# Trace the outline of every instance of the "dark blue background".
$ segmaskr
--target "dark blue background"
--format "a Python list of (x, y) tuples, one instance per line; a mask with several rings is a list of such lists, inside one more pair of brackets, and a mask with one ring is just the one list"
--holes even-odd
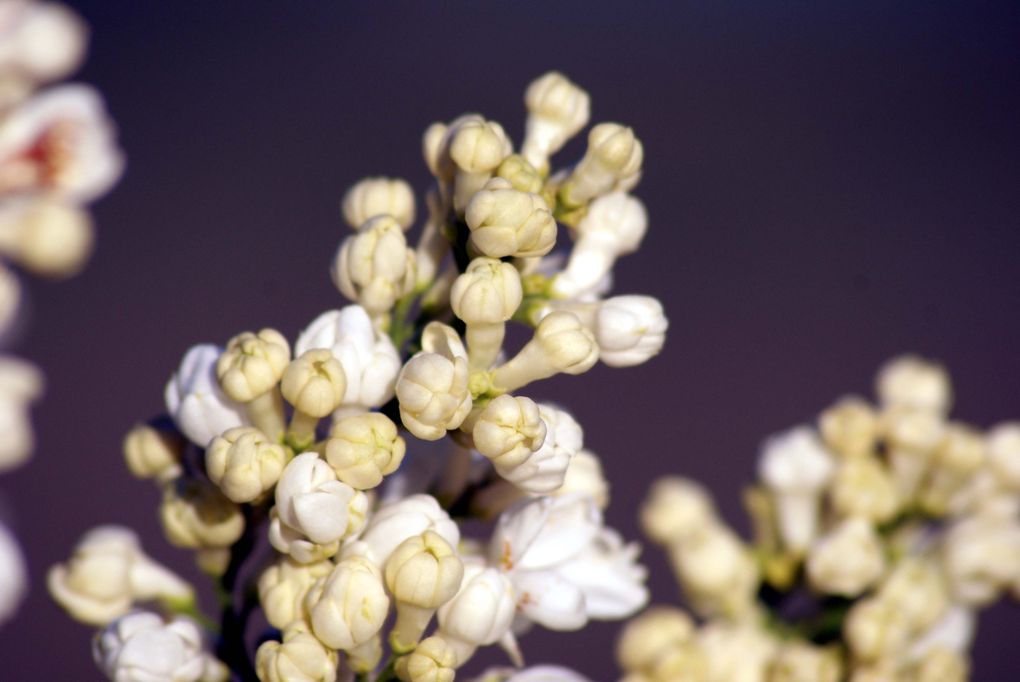
[[(131, 423), (160, 411), (163, 384), (187, 346), (269, 324), (292, 336), (320, 311), (340, 304), (326, 266), (345, 230), (338, 217), (338, 199), (349, 184), (367, 173), (401, 175), (423, 190), (429, 178), (420, 157), (420, 135), (428, 123), (474, 109), (502, 122), (516, 141), (523, 130), (522, 88), (535, 76), (557, 67), (592, 92), (593, 118), (631, 124), (646, 144), (646, 177), (637, 190), (652, 215), (644, 250), (618, 268), (617, 292), (646, 292), (664, 299), (673, 326), (664, 356), (634, 371), (599, 368), (581, 378), (551, 382), (538, 393), (570, 405), (586, 429), (586, 442), (603, 456), (614, 490), (608, 520), (636, 538), (635, 509), (655, 475), (678, 472), (706, 481), (720, 498), (729, 519), (745, 528), (738, 492), (753, 474), (757, 443), (767, 434), (809, 419), (845, 391), (866, 392), (881, 361), (909, 349), (946, 361), (956, 380), (959, 417), (985, 426), (1020, 414), (1020, 5), (1014, 2), (857, 2), (515, 3), (153, 2), (96, 0), (73, 3), (93, 26), (93, 45), (81, 78), (103, 89), (130, 160), (125, 180), (97, 209), (100, 246), (85, 274), (65, 284), (32, 283), (34, 316), (20, 348), (48, 371), (48, 395), (37, 411), (40, 448), (32, 465), (0, 481), (17, 529), (27, 543), (35, 587), (18, 623), (0, 633), (6, 680), (92, 680), (87, 629), (66, 619), (44, 594), (44, 568), (65, 557), (83, 530), (101, 522), (126, 521), (144, 534), (149, 551), (194, 576), (189, 558), (161, 542), (154, 487), (131, 479), (121, 463), (120, 440)], [(571, 635), (536, 632), (523, 641), (528, 660), (568, 662), (598, 681), (615, 679), (610, 646), (618, 627), (614, 623)], [(1011, 604), (982, 617), (974, 679), (1016, 680), (1015, 636), (1020, 616)], [(672, 602), (676, 591), (659, 551), (648, 548), (655, 597)]]

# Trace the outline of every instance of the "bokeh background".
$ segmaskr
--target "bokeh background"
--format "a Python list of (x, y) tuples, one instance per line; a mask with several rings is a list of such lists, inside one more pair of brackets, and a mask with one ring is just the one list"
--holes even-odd
[[(652, 216), (645, 247), (619, 265), (616, 292), (648, 293), (664, 299), (672, 327), (663, 356), (633, 371), (598, 367), (582, 378), (552, 382), (539, 392), (573, 408), (613, 482), (609, 521), (636, 539), (636, 508), (654, 477), (679, 472), (708, 483), (732, 523), (746, 529), (738, 493), (754, 474), (756, 449), (763, 436), (809, 419), (845, 391), (870, 394), (873, 372), (888, 356), (913, 350), (948, 363), (955, 381), (959, 417), (984, 426), (1020, 415), (1020, 9), (1016, 2), (833, 2), (515, 3), (159, 2), (92, 0), (71, 3), (92, 25), (92, 48), (79, 78), (100, 87), (118, 124), (129, 162), (124, 181), (96, 208), (100, 244), (86, 272), (68, 283), (30, 285), (32, 316), (19, 348), (48, 372), (48, 393), (36, 412), (38, 451), (33, 463), (0, 481), (5, 513), (26, 543), (34, 584), (19, 621), (0, 632), (4, 680), (88, 680), (97, 678), (88, 653), (91, 630), (69, 621), (45, 595), (44, 569), (65, 557), (84, 529), (103, 522), (127, 522), (142, 534), (149, 552), (199, 580), (187, 555), (165, 546), (157, 521), (155, 487), (131, 478), (122, 464), (120, 438), (133, 423), (161, 411), (163, 385), (188, 345), (267, 325), (292, 336), (321, 311), (341, 304), (326, 267), (344, 232), (337, 209), (342, 190), (365, 174), (398, 174), (424, 190), (429, 178), (420, 156), (420, 135), (428, 123), (474, 109), (502, 122), (516, 141), (523, 131), (523, 88), (550, 67), (562, 70), (592, 93), (594, 119), (630, 123), (646, 144), (645, 178), (636, 190)], [(530, 662), (563, 661), (601, 682), (615, 679), (611, 651), (616, 623), (573, 634), (534, 632), (523, 641)], [(975, 680), (1016, 680), (1020, 669), (1014, 649), (1020, 611), (1006, 604), (983, 616), (976, 651)], [(646, 549), (655, 600), (676, 601), (676, 592), (660, 552)], [(569, 146), (562, 160), (579, 157), (584, 141)]]

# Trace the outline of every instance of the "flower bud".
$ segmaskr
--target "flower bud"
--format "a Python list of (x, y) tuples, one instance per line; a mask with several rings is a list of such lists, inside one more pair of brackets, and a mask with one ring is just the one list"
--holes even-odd
[(396, 389), (402, 423), (411, 433), (424, 440), (437, 440), (445, 435), (447, 430), (459, 427), (471, 410), (472, 399), (468, 383), (469, 374), (466, 353), (456, 333), (452, 328), (437, 322), (427, 324), (422, 337), (423, 351), (416, 354), (406, 363), (398, 377)]
[(401, 682), (453, 682), (457, 665), (456, 656), (447, 642), (441, 636), (433, 636), (420, 641), (411, 654), (398, 658), (396, 664), (396, 673)]
[(450, 303), (456, 316), (465, 322), (471, 368), (488, 369), (498, 356), (502, 346), (506, 322), (512, 317), (521, 303), (523, 295), (519, 273), (511, 264), (488, 258), (475, 258), (453, 284), (450, 295)]
[(87, 31), (81, 19), (69, 8), (55, 3), (20, 3), (5, 10), (5, 23), (0, 36), (0, 71), (12, 75), (17, 74), (36, 84), (58, 79), (67, 75), (80, 64), (85, 48)]
[(608, 277), (617, 259), (622, 256), (633, 252), (639, 247), (647, 228), (647, 211), (640, 200), (622, 192), (613, 192), (594, 200), (588, 208), (587, 214), (581, 219), (576, 228), (575, 242), (565, 269), (554, 277), (551, 290), (557, 298), (571, 299), (595, 292), (603, 281)]
[(360, 305), (349, 305), (340, 310), (329, 311), (319, 316), (299, 335), (294, 348), (295, 354), (300, 357), (311, 349), (328, 349), (341, 364), (346, 381), (346, 390), (342, 401), (344, 405), (371, 408), (382, 406), (392, 398), (395, 381), (401, 366), (399, 355), (389, 337), (375, 329), (367, 312)]
[(460, 541), (460, 533), (457, 525), (433, 497), (417, 493), (383, 505), (375, 512), (360, 539), (364, 543), (369, 557), (380, 566), (385, 565), (393, 551), (405, 540), (428, 531), (433, 531), (444, 539), (451, 547), (457, 547)]
[(165, 390), (165, 401), (167, 409), (176, 425), (187, 438), (203, 449), (215, 437), (229, 429), (250, 423), (246, 414), (244, 406), (230, 399), (219, 385), (215, 371), (216, 362), (223, 350), (213, 344), (202, 344), (191, 347), (185, 355), (178, 370), (170, 379)]
[(739, 616), (750, 610), (759, 582), (755, 561), (750, 551), (731, 530), (716, 522), (694, 530), (679, 544), (671, 547), (671, 559), (679, 581), (695, 609), (703, 616)]
[[(730, 622), (718, 619), (705, 624), (696, 634), (696, 643), (707, 669), (692, 679), (704, 679), (730, 682), (762, 680), (767, 679), (768, 667), (778, 648), (775, 636), (755, 622)], [(665, 677), (657, 676), (655, 680), (678, 679), (675, 677)], [(656, 672), (661, 675), (662, 666)], [(694, 671), (700, 672), (695, 666)], [(697, 664), (696, 658), (692, 663)]]
[(260, 645), (256, 654), (255, 665), (257, 676), (261, 682), (334, 682), (337, 678), (338, 657), (337, 652), (324, 646), (315, 636), (310, 633), (306, 624), (299, 621), (283, 631), (282, 642), (270, 640)]
[(548, 167), (548, 158), (555, 153), (587, 124), (590, 114), (590, 99), (589, 94), (556, 71), (547, 73), (530, 83), (525, 94), (525, 103), (529, 113), (527, 118), (525, 139), (522, 148), (522, 155), (536, 168)]
[(653, 606), (625, 626), (616, 648), (616, 658), (623, 671), (636, 672), (650, 671), (673, 650), (681, 646), (690, 639), (695, 629), (695, 624), (686, 613), (673, 607)]
[(350, 227), (356, 230), (371, 218), (380, 215), (388, 215), (395, 219), (403, 230), (408, 230), (414, 222), (415, 212), (415, 204), (413, 191), (408, 183), (401, 178), (369, 177), (363, 179), (350, 188), (344, 196), (342, 203), (342, 212), (344, 219)]
[(282, 377), (281, 390), (284, 398), (299, 411), (314, 418), (322, 418), (334, 411), (342, 402), (346, 389), (346, 377), (342, 366), (330, 350), (322, 349), (308, 350), (289, 364)]
[(496, 176), (508, 181), (513, 189), (523, 192), (541, 194), (544, 184), (543, 176), (537, 169), (521, 156), (516, 154), (507, 157), (501, 164), (496, 172)]
[(435, 122), (428, 127), (423, 135), (422, 142), (423, 157), (431, 173), (438, 178), (443, 177), (443, 155), (446, 151), (445, 147), (448, 130), (448, 126), (440, 122)]
[(939, 566), (933, 561), (917, 557), (907, 556), (897, 565), (882, 582), (877, 597), (899, 609), (906, 617), (914, 631), (924, 630), (936, 622), (943, 614), (948, 606), (948, 596), (945, 583)]
[(1020, 492), (1020, 422), (1007, 422), (998, 425), (991, 429), (987, 436), (987, 448), (989, 465), (998, 482), (1009, 491)]
[(910, 679), (919, 682), (967, 682), (970, 678), (970, 665), (964, 655), (949, 648), (942, 647), (929, 650), (921, 660), (912, 668)]
[(905, 502), (913, 498), (926, 472), (935, 449), (942, 437), (945, 430), (945, 424), (941, 416), (933, 411), (921, 410), (905, 407), (893, 407), (883, 413), (881, 426), (887, 447), (887, 455), (899, 496)]
[(415, 281), (414, 252), (408, 248), (402, 228), (394, 217), (387, 215), (372, 217), (360, 227), (357, 233), (344, 240), (334, 260), (332, 272), (333, 281), (344, 296), (360, 304), (370, 315), (375, 316), (388, 312), (395, 304), (397, 300), (411, 291)]
[(192, 549), (229, 547), (239, 539), (244, 531), (245, 521), (240, 509), (212, 484), (200, 479), (178, 479), (165, 487), (160, 511), (160, 516), (167, 539), (172, 545)]
[(0, 445), (0, 472), (21, 465), (30, 455), (35, 446), (29, 407), (42, 393), (43, 379), (39, 370), (28, 362), (9, 357), (5, 358), (0, 357), (0, 431), (3, 435)]
[(827, 447), (837, 454), (849, 458), (861, 457), (873, 453), (878, 433), (878, 418), (874, 410), (867, 402), (855, 397), (845, 397), (822, 413), (818, 421), (818, 428)]
[[(505, 479), (531, 494), (543, 494), (556, 493), (563, 496), (562, 487), (573, 458), (579, 453), (583, 445), (583, 435), (580, 425), (567, 412), (542, 403), (538, 408), (539, 415), (546, 432), (542, 445), (515, 465), (515, 458), (499, 457), (492, 460), (497, 472)], [(598, 485), (597, 479), (593, 482)]]
[(655, 482), (646, 501), (641, 510), (641, 523), (644, 531), (652, 541), (668, 546), (675, 545), (685, 540), (697, 530), (716, 520), (716, 512), (709, 493), (703, 486), (691, 480), (678, 477), (662, 477)]
[(937, 364), (925, 360), (916, 356), (906, 355), (895, 358), (884, 365), (879, 372), (876, 382), (877, 393), (883, 408), (905, 408), (930, 412), (941, 415), (947, 414), (951, 405), (952, 395), (950, 380), (944, 368)]
[[(559, 497), (570, 495), (579, 494), (593, 500), (599, 509), (605, 510), (609, 501), (609, 484), (605, 477), (600, 460), (594, 453), (583, 448), (571, 457), (561, 486), (549, 494)], [(560, 443), (559, 428), (557, 424), (557, 430), (556, 443)]]
[(497, 122), (488, 121), (475, 116), (468, 116), (450, 126), (448, 137), (448, 154), (455, 168), (453, 203), (455, 209), (458, 213), (463, 211), (473, 197), (486, 183), (504, 159), (512, 153), (512, 146), (501, 126)]
[(507, 256), (530, 257), (545, 255), (551, 251), (556, 241), (556, 223), (545, 201), (539, 195), (515, 190), (507, 180), (493, 179), (474, 195), (466, 208), (465, 219), (471, 232), (469, 244), (483, 255), (493, 258), (502, 258)]
[(51, 277), (69, 277), (78, 273), (82, 268), (91, 254), (94, 241), (94, 229), (89, 214), (81, 208), (54, 200), (32, 197), (24, 200), (13, 200), (0, 210), (0, 251), (34, 273)]
[(286, 555), (267, 568), (259, 577), (257, 586), (260, 604), (270, 625), (281, 630), (303, 617), (303, 606), (306, 595), (316, 580), (327, 575), (332, 571), (334, 564), (327, 560), (304, 564), (298, 563)]
[(472, 432), (475, 448), (479, 453), (495, 462), (500, 462), (504, 468), (511, 469), (521, 464), (540, 448), (546, 436), (546, 426), (540, 416), (538, 405), (528, 398), (504, 394), (491, 401), (482, 411), (474, 425)]
[(413, 536), (403, 541), (392, 553), (385, 564), (385, 582), (397, 605), (397, 620), (390, 639), (397, 651), (410, 649), (417, 643), (436, 609), (454, 596), (460, 587), (464, 571), (463, 562), (446, 540), (433, 531), (426, 531), (420, 535)]
[(812, 587), (822, 592), (850, 598), (856, 597), (873, 584), (884, 573), (885, 565), (882, 544), (873, 526), (866, 520), (859, 518), (851, 518), (843, 521), (827, 534), (815, 542), (810, 551), (806, 564), (807, 577)]
[(957, 424), (949, 424), (946, 428), (939, 444), (935, 449), (929, 462), (927, 475), (919, 491), (919, 501), (923, 510), (934, 516), (946, 515), (954, 495), (973, 479), (973, 475), (985, 464), (986, 456), (985, 438), (973, 428)]
[(271, 390), (281, 379), (290, 359), (290, 346), (284, 337), (278, 332), (272, 329), (266, 328), (257, 333), (245, 332), (232, 338), (216, 363), (216, 373), (223, 390), (233, 401), (247, 403)]
[(842, 678), (842, 667), (837, 650), (823, 648), (799, 641), (792, 641), (781, 647), (771, 665), (768, 680), (772, 682), (839, 682)]
[(593, 335), (581, 322), (575, 314), (564, 311), (556, 311), (543, 318), (536, 328), (533, 337), (516, 356), (493, 372), (493, 385), (507, 391), (512, 391), (534, 381), (550, 377), (558, 373), (577, 375), (588, 371), (599, 358), (599, 349)]
[(380, 413), (367, 413), (345, 417), (336, 422), (325, 445), (325, 459), (334, 470), (339, 480), (359, 490), (366, 490), (377, 487), (386, 475), (392, 474), (398, 469), (405, 455), (406, 443), (398, 434), (397, 426), (386, 416)]
[(354, 556), (341, 560), (328, 576), (320, 579), (313, 585), (306, 599), (306, 604), (312, 629), (316, 637), (329, 647), (347, 651), (365, 644), (378, 634), (384, 624), (389, 608), (389, 599), (386, 594), (380, 570), (366, 558)]
[(139, 424), (130, 430), (124, 439), (123, 450), (127, 466), (133, 475), (141, 479), (154, 478), (164, 482), (181, 475), (180, 461), (185, 444), (180, 435), (171, 429), (143, 424)]
[(944, 574), (949, 585), (954, 601), (970, 606), (984, 606), (995, 600), (1001, 592), (1020, 577), (1020, 525), (1014, 516), (1003, 518), (988, 516), (972, 516), (954, 524), (944, 535), (941, 555)]
[(514, 617), (516, 601), (513, 588), (507, 577), (493, 568), (485, 568), (480, 564), (465, 565), (462, 585), (454, 597), (439, 608), (438, 615), (441, 636), (448, 642), (455, 653), (458, 666), (463, 666), (478, 647), (492, 644), (500, 640), (509, 630)]
[(167, 599), (184, 601), (193, 599), (192, 587), (179, 577), (144, 554), (137, 537), (130, 529), (117, 526), (101, 526), (91, 530), (81, 538), (70, 560), (65, 564), (53, 565), (47, 575), (47, 586), (52, 597), (75, 619), (88, 624), (101, 625), (127, 613), (135, 600)]
[(332, 468), (314, 452), (307, 452), (297, 456), (287, 465), (276, 487), (276, 505), (270, 528), (270, 542), (277, 550), (289, 554), (301, 563), (308, 563), (333, 554), (337, 551), (340, 540), (358, 533), (364, 525), (368, 507), (368, 499), (363, 493), (337, 480)]
[(838, 466), (829, 491), (830, 499), (835, 512), (842, 517), (859, 517), (878, 524), (891, 520), (898, 509), (898, 497), (896, 488), (890, 474), (879, 460), (870, 455), (843, 460)]
[(601, 123), (592, 128), (589, 134), (588, 145), (585, 155), (575, 168), (560, 190), (560, 200), (566, 205), (572, 207), (580, 206), (597, 197), (616, 190), (627, 191), (635, 186), (640, 178), (643, 155), (643, 147), (630, 128), (613, 123)]
[(230, 674), (225, 666), (204, 650), (201, 631), (195, 623), (185, 618), (175, 618), (168, 623), (153, 612), (138, 611), (122, 617), (98, 633), (93, 643), (93, 656), (97, 665), (109, 679), (126, 682), (226, 682)]
[(642, 364), (659, 353), (664, 343), (668, 323), (661, 304), (657, 299), (646, 296), (629, 295), (610, 298), (599, 305), (594, 332), (602, 362), (612, 367), (627, 367)]
[(278, 481), (289, 458), (288, 452), (283, 446), (269, 441), (261, 431), (250, 427), (236, 427), (213, 439), (206, 451), (206, 470), (209, 477), (222, 491), (227, 498), (237, 503), (252, 502), (270, 490)]
[(851, 608), (843, 627), (843, 636), (855, 659), (864, 662), (871, 662), (886, 658), (896, 654), (904, 648), (911, 634), (910, 623), (906, 615), (894, 605), (877, 598), (866, 598), (855, 602)]

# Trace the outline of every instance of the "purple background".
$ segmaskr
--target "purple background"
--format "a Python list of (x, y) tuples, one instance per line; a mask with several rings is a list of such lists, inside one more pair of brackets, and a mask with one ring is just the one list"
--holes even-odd
[[(87, 628), (70, 622), (48, 599), (42, 580), (46, 566), (65, 557), (83, 530), (102, 522), (127, 522), (142, 534), (149, 552), (195, 577), (189, 557), (163, 544), (156, 517), (157, 491), (127, 475), (120, 453), (121, 435), (135, 422), (160, 411), (163, 385), (187, 346), (269, 324), (291, 336), (321, 311), (340, 304), (326, 267), (345, 230), (338, 217), (338, 199), (349, 184), (366, 174), (399, 174), (422, 190), (429, 180), (418, 150), (426, 124), (474, 109), (502, 122), (515, 140), (522, 139), (524, 85), (549, 68), (561, 69), (593, 94), (593, 118), (631, 124), (646, 144), (646, 177), (636, 191), (652, 215), (644, 250), (619, 265), (616, 292), (653, 294), (664, 300), (673, 326), (664, 355), (639, 369), (618, 372), (601, 366), (582, 378), (551, 382), (537, 392), (570, 406), (586, 429), (586, 442), (603, 456), (614, 490), (608, 520), (636, 538), (635, 509), (654, 476), (677, 471), (709, 483), (730, 520), (744, 528), (738, 492), (753, 474), (756, 445), (765, 435), (808, 419), (844, 392), (869, 392), (874, 371), (886, 357), (911, 349), (946, 361), (956, 380), (959, 417), (985, 426), (1020, 414), (1020, 231), (1020, 6), (1011, 2), (760, 2), (603, 5), (599, 3), (403, 4), (342, 6), (329, 2), (148, 2), (98, 0), (74, 3), (93, 26), (92, 53), (80, 77), (104, 91), (130, 161), (124, 181), (95, 209), (101, 236), (95, 257), (83, 275), (65, 284), (30, 283), (33, 314), (19, 348), (47, 370), (49, 391), (36, 413), (40, 446), (32, 464), (0, 481), (9, 517), (27, 545), (35, 585), (18, 621), (0, 633), (4, 680), (93, 679)], [(535, 632), (523, 641), (529, 661), (562, 660), (600, 681), (614, 679), (611, 649), (616, 623), (569, 634)], [(976, 653), (976, 680), (1016, 679), (1014, 643), (1020, 616), (1011, 604), (984, 616)], [(657, 600), (675, 601), (675, 589), (658, 549), (646, 550)], [(562, 159), (575, 159), (584, 145), (577, 142)]]

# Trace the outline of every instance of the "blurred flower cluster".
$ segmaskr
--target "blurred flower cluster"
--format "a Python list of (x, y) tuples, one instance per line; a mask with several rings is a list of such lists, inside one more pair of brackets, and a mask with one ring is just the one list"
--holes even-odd
[[(93, 230), (87, 205), (107, 192), (120, 176), (123, 160), (114, 142), (114, 131), (98, 93), (82, 84), (49, 85), (75, 71), (83, 60), (87, 31), (77, 16), (63, 5), (25, 0), (0, 0), (0, 348), (7, 350), (16, 339), (23, 306), (22, 291), (16, 268), (52, 279), (76, 275), (91, 253)], [(32, 363), (0, 353), (0, 473), (22, 465), (35, 449), (29, 407), (42, 395), (43, 375)], [(12, 616), (27, 588), (24, 564), (17, 540), (0, 520), (0, 624)]]
[(1020, 595), (1020, 422), (1004, 423), (986, 431), (948, 418), (952, 399), (950, 379), (942, 367), (910, 355), (890, 361), (877, 376), (878, 406), (858, 397), (845, 397), (821, 413), (815, 426), (800, 426), (765, 440), (759, 460), (758, 483), (748, 490), (745, 501), (754, 526), (754, 543), (745, 543), (720, 519), (706, 490), (688, 479), (666, 478), (656, 482), (642, 511), (642, 523), (649, 538), (665, 547), (682, 592), (701, 624), (679, 608), (656, 605), (628, 624), (619, 643), (618, 657), (628, 682), (704, 681), (819, 682), (952, 682), (969, 679), (968, 647), (974, 635), (976, 613), (1006, 594)]
[[(535, 80), (526, 90), (527, 132), (518, 154), (500, 124), (472, 113), (427, 128), (423, 154), (434, 181), (426, 195), (424, 224), (414, 246), (407, 239), (419, 208), (407, 181), (382, 177), (365, 178), (345, 193), (340, 212), (351, 230), (332, 259), (332, 280), (351, 304), (316, 316), (292, 342), (271, 327), (239, 334), (223, 344), (191, 347), (165, 388), (166, 416), (135, 427), (124, 440), (126, 463), (134, 475), (154, 481), (161, 493), (159, 513), (169, 543), (193, 551), (199, 567), (215, 579), (222, 609), (218, 624), (201, 616), (192, 586), (145, 555), (132, 531), (106, 526), (87, 533), (68, 561), (50, 569), (50, 593), (74, 618), (103, 628), (94, 643), (95, 662), (111, 679), (183, 682), (237, 677), (274, 682), (361, 680), (449, 681), (480, 647), (500, 645), (517, 667), (524, 660), (517, 639), (534, 626), (575, 631), (592, 619), (620, 619), (633, 614), (648, 601), (636, 547), (602, 522), (610, 494), (597, 455), (584, 448), (582, 428), (564, 408), (526, 397), (530, 385), (558, 374), (583, 375), (600, 360), (611, 367), (636, 366), (660, 352), (668, 324), (659, 301), (647, 296), (607, 296), (615, 260), (638, 248), (646, 229), (646, 209), (630, 192), (640, 177), (643, 148), (630, 128), (607, 122), (592, 127), (584, 157), (563, 171), (550, 172), (550, 157), (589, 123), (589, 96), (555, 71)], [(521, 672), (496, 668), (482, 680), (582, 680), (572, 672), (542, 666)], [(270, 627), (252, 648), (249, 618), (259, 609)], [(212, 646), (204, 644), (196, 624), (205, 622)], [(510, 325), (522, 334), (513, 351)], [(160, 610), (137, 610), (146, 601)]]

